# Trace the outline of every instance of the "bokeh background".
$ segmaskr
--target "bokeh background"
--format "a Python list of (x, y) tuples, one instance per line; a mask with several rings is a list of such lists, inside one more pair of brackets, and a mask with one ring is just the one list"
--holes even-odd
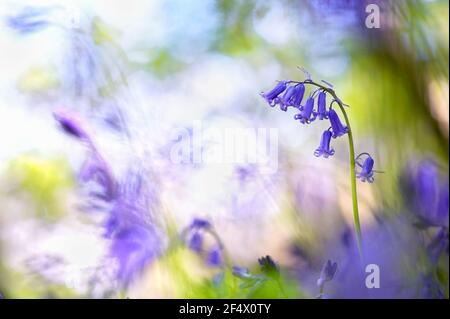
[[(449, 33), (448, 1), (250, 0), (6, 1), (0, 2), (0, 296), (7, 298), (248, 298), (316, 298), (322, 266), (329, 258), (339, 265), (334, 278), (326, 284), (325, 293), (328, 298), (448, 298), (448, 160), (449, 116), (448, 65)], [(268, 107), (259, 92), (269, 90), (281, 79), (304, 80), (300, 67), (307, 69), (313, 79), (331, 82), (339, 97), (348, 105), (357, 151), (372, 154), (377, 171), (374, 184), (358, 183), (364, 242), (368, 261), (381, 266), (381, 289), (366, 290), (354, 240), (348, 166), (348, 147), (346, 138), (333, 141), (336, 154), (327, 159), (313, 157), (324, 127), (320, 124), (304, 126), (293, 120), (293, 114)], [(276, 128), (278, 132), (278, 170), (267, 175), (254, 163), (205, 164), (199, 163), (174, 164), (170, 157), (176, 127), (191, 130), (198, 120), (204, 128)], [(92, 184), (80, 182), (79, 173), (90, 153), (86, 145), (62, 132), (53, 114), (63, 108), (76, 116), (91, 136), (118, 183), (130, 187), (131, 201), (140, 204), (138, 227), (158, 235), (151, 238), (138, 232), (113, 238), (104, 235), (104, 223), (114, 203), (92, 203)], [(226, 249), (226, 266), (213, 267), (184, 243), (181, 235), (195, 217), (209, 221)], [(276, 261), (282, 277), (278, 280), (242, 285), (242, 278), (231, 275), (230, 265), (246, 267), (257, 277), (261, 275), (257, 259), (268, 254)], [(381, 28), (366, 28), (366, 5), (373, 3), (380, 7)], [(436, 208), (443, 221), (422, 225), (423, 216), (434, 216)]]

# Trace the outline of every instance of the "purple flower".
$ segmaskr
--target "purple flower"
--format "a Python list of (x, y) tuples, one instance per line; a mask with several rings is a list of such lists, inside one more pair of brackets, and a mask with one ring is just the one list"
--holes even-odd
[(48, 16), (49, 12), (55, 7), (44, 7), (40, 8), (36, 7), (25, 7), (18, 15), (12, 16), (7, 17), (6, 22), (9, 27), (17, 31), (22, 34), (26, 34), (43, 29), (49, 25)]
[(78, 175), (79, 179), (82, 183), (93, 183), (96, 185), (90, 190), (89, 194), (93, 197), (107, 201), (113, 200), (117, 195), (117, 184), (110, 168), (106, 161), (102, 157), (95, 148), (93, 148), (88, 158), (84, 162), (80, 171)]
[(294, 119), (298, 120), (303, 124), (308, 124), (315, 120), (316, 117), (313, 111), (314, 105), (314, 97), (310, 96), (307, 100), (305, 105), (299, 114), (294, 115)]
[(59, 109), (54, 112), (53, 115), (60, 125), (64, 132), (78, 139), (89, 141), (90, 140), (89, 136), (85, 130), (82, 126), (79, 119), (77, 118), (75, 114), (63, 109)]
[(279, 99), (278, 96), (286, 90), (287, 86), (287, 82), (285, 81), (279, 81), (277, 85), (270, 91), (266, 93), (261, 93), (261, 96), (268, 102), (270, 106), (274, 106), (278, 103)]
[(236, 266), (233, 266), (232, 269), (232, 273), (233, 275), (242, 279), (244, 279), (251, 278), (252, 276), (248, 268)]
[(318, 105), (317, 114), (319, 118), (319, 120), (328, 119), (328, 112), (326, 109), (326, 93), (323, 91), (321, 91), (318, 96), (318, 100), (317, 105)]
[(319, 147), (315, 150), (314, 155), (317, 157), (324, 156), (322, 157), (327, 158), (335, 153), (334, 149), (330, 148), (330, 142), (332, 135), (332, 133), (328, 130), (327, 130), (323, 132), (321, 140)]
[(292, 106), (297, 108), (300, 109), (302, 100), (303, 100), (305, 89), (305, 87), (303, 83), (301, 83), (294, 86), (295, 90), (295, 91), (292, 97), (291, 98), (291, 102)]
[(335, 262), (331, 262), (331, 260), (328, 260), (324, 265), (321, 272), (320, 276), (317, 282), (318, 287), (323, 287), (324, 283), (332, 280), (334, 277), (337, 271), (337, 263)]
[(259, 258), (258, 261), (261, 267), (262, 272), (268, 276), (274, 279), (278, 279), (280, 275), (279, 268), (277, 264), (275, 262), (271, 257), (267, 255), (267, 256)]
[(280, 105), (280, 109), (283, 111), (287, 111), (288, 106), (292, 105), (291, 104), (291, 100), (293, 96), (296, 92), (296, 88), (293, 86), (291, 86), (287, 88), (284, 94), (279, 100)]
[(448, 228), (449, 198), (448, 182), (440, 183), (441, 176), (436, 163), (431, 160), (423, 160), (418, 164), (416, 168), (410, 167), (406, 170), (402, 177), (402, 184), (405, 201), (417, 219), (416, 226), (423, 228), (426, 227), (444, 227)]
[(202, 251), (203, 245), (203, 238), (202, 234), (199, 233), (201, 232), (195, 231), (190, 237), (187, 244), (190, 249), (198, 253), (199, 253)]
[(211, 225), (209, 221), (203, 219), (197, 218), (195, 218), (191, 223), (189, 227), (191, 229), (207, 229), (211, 228)]
[(118, 261), (118, 271), (117, 276), (120, 281), (126, 283), (130, 282), (144, 269), (146, 265), (154, 259), (160, 252), (155, 247), (159, 247), (160, 239), (157, 235), (156, 230), (151, 227), (145, 227), (138, 225), (132, 225), (132, 226), (124, 228), (118, 231), (112, 242), (111, 249), (111, 256)]
[(209, 266), (214, 267), (218, 267), (222, 266), (223, 262), (222, 251), (221, 247), (217, 245), (218, 246), (214, 246), (208, 253), (206, 259), (206, 264)]
[(337, 113), (332, 109), (330, 109), (329, 112), (329, 119), (330, 121), (333, 134), (333, 138), (336, 138), (345, 134), (348, 133), (348, 127), (344, 126), (341, 122)]
[[(369, 154), (365, 153), (361, 153), (356, 159), (356, 161), (357, 165), (361, 167), (361, 171), (357, 174), (357, 178), (358, 178), (363, 182), (367, 181), (371, 184), (374, 180), (373, 176), (374, 174), (374, 169), (373, 171), (374, 161), (373, 159)], [(362, 165), (358, 162), (358, 160), (361, 155), (367, 155), (367, 156)]]

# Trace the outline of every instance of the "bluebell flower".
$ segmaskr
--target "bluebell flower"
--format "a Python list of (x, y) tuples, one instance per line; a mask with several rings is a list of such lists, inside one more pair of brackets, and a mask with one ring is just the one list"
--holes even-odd
[(252, 276), (248, 268), (236, 266), (233, 266), (232, 269), (232, 273), (233, 275), (242, 279), (246, 279), (251, 277)]
[(334, 277), (337, 271), (337, 266), (338, 266), (336, 262), (331, 262), (331, 260), (328, 260), (324, 265), (321, 271), (319, 279), (317, 280), (317, 284), (320, 289), (320, 292), (323, 293), (323, 288), (325, 283), (332, 280)]
[(117, 194), (117, 184), (110, 167), (99, 153), (96, 148), (92, 148), (90, 154), (83, 164), (78, 175), (79, 181), (83, 183), (90, 183), (92, 187), (91, 188), (89, 194), (93, 197), (106, 201), (110, 201), (116, 198)]
[(321, 91), (318, 96), (317, 104), (318, 108), (317, 109), (317, 113), (319, 120), (328, 119), (328, 112), (326, 108), (326, 93), (323, 91)]
[(317, 157), (324, 156), (322, 157), (327, 158), (330, 156), (334, 155), (335, 152), (333, 148), (330, 148), (330, 142), (332, 135), (332, 133), (328, 130), (327, 130), (323, 132), (321, 140), (319, 147), (315, 150), (314, 155)]
[(206, 229), (211, 228), (211, 226), (210, 222), (204, 219), (196, 218), (191, 222), (191, 223), (189, 227), (191, 229)]
[(416, 217), (415, 225), (420, 228), (435, 227), (444, 227), (448, 228), (449, 200), (448, 182), (444, 182), (442, 186), (440, 181), (442, 177), (435, 162), (431, 160), (423, 160), (416, 166), (411, 166), (406, 169), (401, 178), (402, 183), (401, 185), (406, 204), (414, 214), (415, 219)]
[(287, 111), (288, 106), (292, 105), (291, 100), (295, 93), (296, 93), (296, 88), (293, 86), (289, 86), (291, 87), (288, 87), (283, 95), (279, 100), (280, 108), (283, 111)]
[(34, 7), (25, 7), (19, 14), (12, 16), (7, 17), (6, 22), (9, 27), (17, 31), (22, 34), (26, 34), (41, 30), (49, 25), (48, 16), (49, 12), (55, 7), (40, 7), (42, 8)]
[(242, 280), (243, 280), (243, 283), (238, 286), (242, 289), (250, 288), (254, 287), (259, 284), (263, 283), (267, 279), (264, 275), (258, 274), (257, 275), (250, 273), (249, 269), (242, 267), (237, 266), (233, 266), (232, 269), (232, 274)]
[(336, 138), (348, 133), (348, 127), (344, 126), (341, 122), (337, 113), (332, 109), (330, 109), (328, 114), (333, 134), (333, 138)]
[[(374, 160), (369, 154), (365, 153), (361, 153), (356, 159), (356, 161), (357, 165), (361, 167), (361, 171), (357, 174), (357, 178), (358, 178), (363, 182), (367, 181), (371, 184), (374, 180), (374, 176), (373, 178), (374, 172), (373, 168), (374, 164)], [(358, 162), (358, 158), (363, 154), (367, 156), (362, 165)]]
[(154, 249), (160, 246), (160, 239), (157, 235), (156, 230), (151, 227), (145, 227), (135, 224), (131, 226), (123, 228), (116, 233), (112, 241), (111, 250), (111, 257), (115, 258), (118, 262), (118, 269), (117, 276), (120, 281), (127, 284), (135, 279), (150, 261), (151, 262), (159, 253), (158, 249)]
[(190, 249), (198, 253), (202, 252), (203, 246), (203, 238), (202, 233), (201, 235), (199, 231), (194, 231), (196, 232), (193, 232), (188, 240), (188, 242), (187, 244)]
[(52, 113), (54, 117), (64, 131), (64, 132), (73, 137), (83, 140), (90, 140), (89, 136), (79, 120), (76, 115), (64, 109), (59, 109)]
[(267, 256), (259, 258), (258, 261), (261, 267), (262, 272), (269, 277), (273, 278), (274, 279), (278, 279), (280, 276), (279, 267), (271, 257), (267, 255)]
[(294, 86), (295, 90), (295, 91), (292, 97), (291, 98), (291, 105), (296, 108), (300, 109), (302, 100), (303, 100), (304, 95), (305, 91), (305, 87), (303, 83), (301, 83)]
[(295, 115), (294, 119), (298, 120), (303, 124), (308, 124), (315, 120), (316, 116), (314, 112), (314, 97), (310, 96), (307, 100), (305, 106), (304, 105), (302, 109), (301, 107), (300, 113)]
[(269, 105), (273, 107), (274, 106), (279, 102), (279, 98), (278, 96), (286, 90), (287, 86), (287, 82), (285, 81), (279, 81), (277, 85), (270, 91), (266, 93), (261, 93), (261, 96), (265, 98)]
[(222, 249), (218, 244), (211, 249), (209, 251), (206, 258), (206, 263), (208, 266), (215, 267), (219, 267), (223, 265), (223, 262)]

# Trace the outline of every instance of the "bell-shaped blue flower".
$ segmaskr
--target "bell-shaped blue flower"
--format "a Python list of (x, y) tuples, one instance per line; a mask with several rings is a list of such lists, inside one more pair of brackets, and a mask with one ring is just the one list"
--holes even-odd
[(326, 93), (323, 91), (321, 91), (318, 96), (318, 100), (317, 105), (318, 106), (317, 110), (317, 114), (319, 118), (319, 120), (328, 119), (328, 112), (326, 108)]
[(292, 105), (291, 104), (291, 99), (295, 93), (296, 89), (294, 86), (291, 86), (287, 88), (284, 94), (279, 100), (280, 105), (280, 109), (283, 111), (287, 111), (288, 106)]
[(312, 96), (307, 99), (305, 106), (302, 108), (300, 113), (295, 115), (294, 119), (298, 120), (303, 124), (308, 124), (315, 120), (316, 117), (313, 111), (314, 107), (314, 99)]
[(203, 248), (203, 235), (199, 233), (201, 232), (195, 231), (197, 232), (192, 233), (187, 243), (188, 247), (195, 252), (200, 253), (202, 253), (201, 252)]
[(297, 108), (300, 109), (302, 100), (303, 100), (304, 95), (305, 91), (305, 87), (303, 83), (301, 83), (294, 86), (295, 90), (295, 91), (292, 97), (291, 98), (291, 104), (292, 106)]
[(217, 246), (215, 246), (209, 251), (207, 256), (206, 258), (206, 262), (208, 266), (215, 267), (219, 267), (223, 264), (223, 260), (222, 251), (221, 247)]
[(374, 160), (369, 154), (363, 153), (367, 155), (367, 157), (362, 165), (361, 171), (357, 174), (357, 178), (358, 178), (363, 182), (367, 181), (371, 184), (374, 180), (373, 176), (374, 174), (373, 168), (374, 164)]
[(269, 105), (273, 107), (274, 106), (279, 102), (279, 98), (278, 96), (286, 90), (287, 86), (287, 82), (285, 81), (280, 81), (272, 90), (266, 93), (261, 93), (261, 96), (267, 101)]
[(333, 134), (333, 138), (336, 138), (345, 134), (348, 133), (348, 127), (344, 126), (341, 122), (337, 113), (332, 109), (330, 109), (329, 114), (329, 119), (330, 121)]
[(324, 156), (322, 157), (327, 158), (330, 156), (334, 155), (335, 152), (333, 148), (330, 148), (330, 142), (332, 135), (332, 133), (328, 130), (327, 130), (323, 132), (321, 140), (319, 147), (315, 150), (314, 155), (317, 157)]

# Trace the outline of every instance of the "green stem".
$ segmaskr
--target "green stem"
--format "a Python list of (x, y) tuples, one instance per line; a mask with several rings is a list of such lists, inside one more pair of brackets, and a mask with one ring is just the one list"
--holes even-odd
[[(362, 242), (362, 235), (360, 222), (359, 215), (358, 202), (357, 191), (356, 168), (354, 144), (353, 140), (353, 136), (351, 126), (343, 103), (337, 96), (334, 90), (328, 87), (326, 87), (313, 81), (308, 79), (302, 83), (313, 85), (317, 87), (330, 94), (334, 99), (338, 105), (344, 117), (348, 130), (349, 151), (350, 167), (350, 177), (351, 185), (352, 203), (353, 213), (354, 229), (357, 241), (358, 250), (361, 261), (363, 261)], [(300, 83), (302, 82), (292, 81), (290, 82), (296, 83)]]

